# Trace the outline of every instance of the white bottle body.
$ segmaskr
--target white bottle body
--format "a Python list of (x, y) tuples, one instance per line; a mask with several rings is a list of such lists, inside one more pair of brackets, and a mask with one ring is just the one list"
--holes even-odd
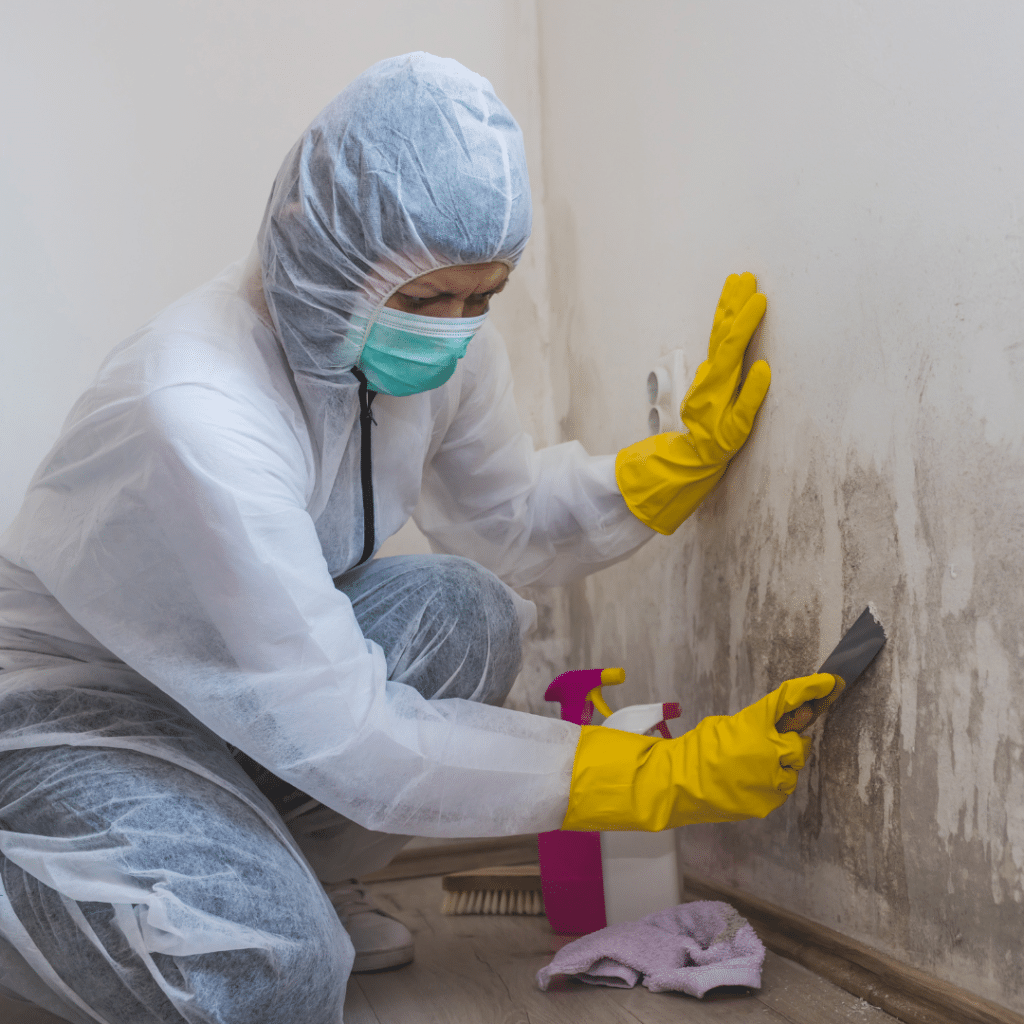
[[(603, 831), (600, 836), (606, 920), (608, 926), (638, 919), (679, 904), (681, 900), (674, 828), (658, 832), (630, 831)], [(636, 705), (620, 710), (601, 724), (626, 731), (645, 733), (663, 719), (663, 704)]]

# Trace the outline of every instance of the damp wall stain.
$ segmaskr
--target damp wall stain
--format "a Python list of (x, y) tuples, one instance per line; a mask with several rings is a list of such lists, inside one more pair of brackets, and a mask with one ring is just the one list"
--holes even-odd
[[(768, 312), (752, 346), (772, 364), (772, 385), (749, 440), (704, 506), (670, 538), (657, 538), (635, 556), (571, 587), (569, 666), (623, 664), (629, 677), (611, 704), (678, 699), (684, 711), (676, 732), (710, 714), (733, 713), (791, 675), (814, 671), (865, 604), (873, 601), (890, 634), (887, 647), (849, 694), (813, 731), (811, 756), (793, 798), (766, 820), (679, 829), (678, 846), (693, 867), (787, 906), (976, 993), (1024, 1012), (1024, 677), (1024, 360), (1024, 262), (1021, 258), (1024, 140), (1018, 126), (1024, 71), (1015, 42), (1024, 28), (1024, 10), (1009, 3), (939, 11), (925, 23), (880, 0), (819, 6), (796, 27), (764, 5), (748, 5), (739, 21), (727, 5), (665, 4), (655, 19), (634, 18), (628, 45), (579, 2), (545, 6), (539, 13), (544, 102), (544, 190), (549, 219), (554, 423), (594, 454), (613, 451), (644, 436), (643, 378), (657, 356), (681, 348), (693, 369), (705, 355), (713, 305), (726, 273), (751, 270), (768, 298)], [(741, 71), (720, 90), (711, 39), (728, 37)]]
[(630, 677), (614, 705), (676, 698), (684, 705), (676, 736), (708, 714), (732, 713), (786, 679), (812, 672), (870, 600), (887, 629), (888, 645), (813, 734), (813, 749), (795, 797), (766, 820), (678, 830), (683, 859), (694, 868), (762, 895), (981, 994), (1024, 1009), (1024, 973), (1017, 953), (1024, 928), (1024, 674), (1024, 594), (1017, 567), (1024, 567), (1024, 470), (1019, 451), (986, 449), (981, 426), (949, 447), (923, 424), (910, 460), (877, 463), (851, 450), (838, 460), (810, 445), (802, 472), (786, 487), (766, 488), (755, 463), (770, 455), (765, 444), (741, 453), (720, 488), (673, 538), (655, 540), (632, 559), (571, 588), (574, 655), (585, 651), (590, 664), (625, 663)]

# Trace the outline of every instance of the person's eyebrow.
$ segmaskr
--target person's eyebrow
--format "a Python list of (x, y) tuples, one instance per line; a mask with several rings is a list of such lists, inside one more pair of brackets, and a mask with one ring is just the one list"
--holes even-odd
[[(399, 293), (410, 298), (422, 298), (453, 297), (456, 293), (445, 291), (437, 290), (435, 286), (427, 283), (416, 286), (427, 288), (434, 289), (433, 294), (428, 296), (420, 296), (410, 295), (399, 289)], [(493, 287), (480, 292), (474, 292), (473, 295), (483, 295), (495, 293), (503, 288), (507, 282), (507, 279)]]
[[(446, 296), (453, 293), (443, 292), (439, 290), (434, 286), (428, 283), (416, 284), (411, 282), (399, 288), (398, 293), (411, 298), (421, 298)], [(404, 290), (411, 287), (431, 289), (433, 293), (425, 296), (415, 295), (411, 295)]]

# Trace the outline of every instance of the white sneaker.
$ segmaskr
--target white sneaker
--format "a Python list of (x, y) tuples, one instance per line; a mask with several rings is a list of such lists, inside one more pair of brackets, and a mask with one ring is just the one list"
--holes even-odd
[(366, 888), (353, 879), (346, 884), (328, 889), (327, 894), (354, 946), (355, 956), (352, 972), (359, 973), (404, 965), (414, 960), (414, 942), (412, 934), (404, 924), (383, 910), (368, 896)]

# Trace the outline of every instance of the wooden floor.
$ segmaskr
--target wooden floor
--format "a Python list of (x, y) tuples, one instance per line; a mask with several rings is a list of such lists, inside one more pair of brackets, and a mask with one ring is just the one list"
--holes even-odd
[(444, 916), (439, 911), (442, 895), (439, 876), (374, 883), (369, 888), (381, 906), (401, 919), (416, 937), (416, 961), (405, 968), (352, 976), (349, 985), (344, 1024), (670, 1024), (726, 1024), (889, 1024), (896, 1019), (818, 977), (801, 966), (767, 952), (760, 991), (718, 990), (700, 1000), (678, 993), (652, 994), (640, 985), (630, 991), (569, 982), (543, 992), (536, 987), (535, 976), (565, 941), (554, 935), (544, 917)]
[[(718, 990), (700, 1000), (678, 993), (652, 994), (640, 985), (630, 991), (569, 982), (541, 993), (534, 976), (566, 940), (554, 935), (544, 917), (486, 916), (444, 916), (439, 911), (442, 895), (440, 876), (373, 883), (369, 888), (381, 906), (404, 921), (416, 938), (416, 961), (408, 967), (350, 977), (345, 1008), (345, 1024), (670, 1024), (851, 1024), (889, 1024), (895, 1020), (796, 964), (767, 952), (760, 991)], [(5, 1024), (59, 1024), (56, 1017), (0, 998), (0, 1020)]]

